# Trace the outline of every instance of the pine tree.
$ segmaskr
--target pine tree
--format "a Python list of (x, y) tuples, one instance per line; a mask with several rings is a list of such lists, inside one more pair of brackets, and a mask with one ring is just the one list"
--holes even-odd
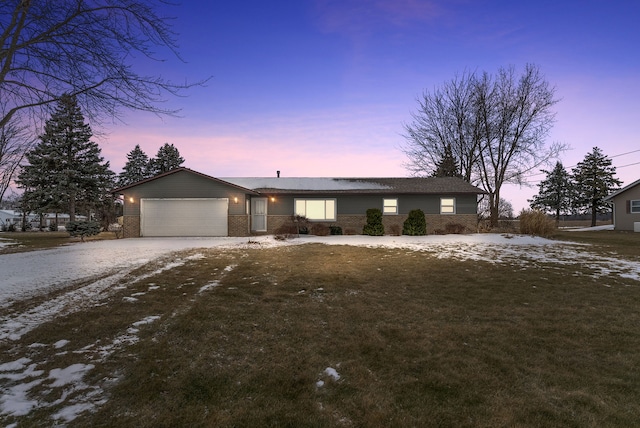
[(539, 183), (539, 192), (532, 199), (528, 201), (532, 209), (538, 209), (546, 213), (551, 213), (555, 215), (557, 225), (559, 222), (561, 214), (568, 214), (572, 209), (575, 197), (576, 197), (574, 184), (570, 174), (566, 171), (561, 162), (558, 161), (552, 171), (542, 170), (546, 175), (546, 178)]
[(461, 178), (462, 176), (460, 172), (458, 163), (456, 159), (453, 154), (451, 144), (447, 144), (445, 147), (444, 153), (440, 161), (436, 163), (436, 168), (433, 173), (433, 177), (457, 177)]
[(156, 158), (151, 160), (151, 170), (153, 175), (157, 175), (180, 167), (185, 161), (180, 155), (179, 151), (173, 144), (165, 143), (158, 151)]
[(596, 225), (597, 213), (609, 213), (611, 208), (603, 199), (613, 191), (617, 190), (622, 182), (614, 177), (616, 168), (612, 166), (611, 159), (604, 155), (598, 147), (594, 147), (592, 152), (586, 155), (583, 161), (578, 163), (576, 167), (572, 170), (573, 179), (576, 186), (576, 194), (575, 207), (585, 213), (590, 212), (592, 217), (591, 222), (592, 227)]
[(123, 168), (123, 170), (118, 176), (117, 186), (122, 187), (142, 180), (152, 176), (151, 170), (150, 159), (142, 149), (137, 144), (134, 149), (127, 155), (127, 161)]
[(108, 196), (108, 191), (113, 185), (114, 174), (109, 168), (109, 162), (103, 162), (99, 146), (91, 141), (92, 133), (90, 126), (84, 123), (84, 118), (74, 96), (63, 95), (51, 117), (45, 124), (44, 134), (39, 137), (39, 143), (25, 155), (29, 164), (23, 167), (17, 182), (24, 190), (23, 205), (37, 212), (67, 210), (71, 221), (75, 220), (77, 210), (90, 210)]

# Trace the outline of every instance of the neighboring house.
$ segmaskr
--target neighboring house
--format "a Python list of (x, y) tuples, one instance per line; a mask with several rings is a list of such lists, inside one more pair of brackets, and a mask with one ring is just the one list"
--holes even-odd
[[(52, 225), (56, 223), (58, 227), (65, 227), (70, 220), (70, 215), (65, 213), (47, 213), (43, 215), (43, 226), (48, 228)], [(75, 221), (87, 221), (87, 217), (83, 215), (79, 215), (75, 214)]]
[(463, 224), (469, 232), (477, 229), (477, 196), (484, 191), (457, 178), (216, 178), (185, 168), (178, 168), (165, 173), (112, 191), (123, 198), (123, 237), (156, 236), (250, 236), (256, 234), (274, 234), (282, 225), (291, 224), (293, 215), (303, 215), (311, 222), (341, 227), (346, 232), (361, 233), (366, 221), (366, 211), (370, 208), (378, 208), (384, 213), (383, 222), (387, 231), (396, 224), (400, 230), (410, 210), (421, 209), (425, 213), (428, 233), (444, 228), (447, 223)]
[(22, 220), (22, 213), (12, 210), (0, 210), (0, 230), (7, 230), (11, 224), (17, 229), (21, 228)]
[(613, 209), (614, 229), (618, 230), (633, 231), (640, 232), (640, 180), (638, 180), (608, 196), (604, 200), (612, 203)]
[[(16, 230), (20, 230), (22, 228), (23, 214), (21, 211), (11, 210), (0, 210), (0, 230), (7, 230), (11, 224), (14, 226)], [(26, 217), (27, 222), (31, 223), (37, 219), (37, 216), (33, 214), (28, 214)]]
[[(22, 228), (23, 214), (22, 212), (13, 210), (0, 210), (0, 226), (4, 225), (5, 229), (12, 223), (17, 231)], [(48, 228), (57, 221), (58, 226), (65, 226), (68, 222), (70, 217), (69, 214), (60, 213), (56, 215), (55, 213), (46, 213), (42, 215), (42, 226)], [(26, 219), (32, 229), (36, 229), (40, 227), (41, 216), (38, 214), (31, 213), (26, 216)], [(76, 215), (76, 221), (86, 221), (86, 216)]]

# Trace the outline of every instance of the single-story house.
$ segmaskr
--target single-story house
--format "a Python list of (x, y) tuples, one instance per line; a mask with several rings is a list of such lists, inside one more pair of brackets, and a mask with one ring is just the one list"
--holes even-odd
[(640, 232), (640, 179), (607, 196), (604, 200), (611, 203), (613, 207), (614, 230), (618, 230)]
[(22, 220), (22, 213), (14, 210), (0, 210), (0, 226), (3, 226), (3, 228), (7, 228), (11, 225), (17, 228), (21, 226)]
[(123, 200), (123, 237), (180, 236), (246, 236), (275, 233), (297, 215), (306, 217), (309, 222), (341, 227), (345, 233), (361, 233), (366, 222), (366, 209), (377, 208), (382, 211), (385, 230), (400, 230), (410, 210), (420, 209), (425, 213), (428, 234), (444, 228), (447, 223), (462, 224), (469, 232), (477, 229), (477, 199), (484, 191), (459, 178), (283, 178), (279, 176), (270, 178), (215, 178), (187, 168), (181, 167), (142, 181), (112, 190)]
[[(0, 225), (7, 229), (12, 225), (17, 229), (22, 228), (23, 214), (21, 211), (11, 210), (0, 210)], [(48, 228), (57, 221), (57, 226), (64, 226), (69, 222), (70, 216), (69, 214), (61, 213), (44, 213), (42, 216), (42, 226)], [(31, 228), (36, 229), (40, 226), (41, 218), (40, 214), (30, 213), (26, 215), (26, 220), (29, 224)], [(76, 221), (86, 221), (88, 217), (80, 215), (76, 215)]]

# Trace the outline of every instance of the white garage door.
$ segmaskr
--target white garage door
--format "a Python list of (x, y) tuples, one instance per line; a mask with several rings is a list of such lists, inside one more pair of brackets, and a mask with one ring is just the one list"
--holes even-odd
[(143, 199), (141, 201), (141, 235), (146, 237), (159, 236), (228, 236), (228, 199), (224, 198), (193, 199), (189, 198), (179, 199)]

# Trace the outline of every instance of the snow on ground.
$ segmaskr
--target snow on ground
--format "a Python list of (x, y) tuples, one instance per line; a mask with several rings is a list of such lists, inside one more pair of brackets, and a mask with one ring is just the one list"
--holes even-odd
[[(243, 238), (145, 238), (86, 242), (40, 251), (0, 255), (0, 340), (15, 341), (39, 325), (60, 316), (98, 304), (109, 290), (122, 288), (119, 282), (135, 269), (180, 251), (202, 248), (239, 249), (311, 244), (342, 245), (388, 248), (427, 253), (435, 257), (503, 263), (519, 266), (549, 263), (566, 266), (576, 266), (576, 275), (585, 275), (582, 268), (587, 266), (592, 277), (618, 276), (640, 282), (640, 263), (613, 257), (605, 257), (589, 252), (590, 246), (519, 235), (501, 234), (472, 234), (416, 237), (402, 236), (303, 236), (285, 241), (277, 240), (270, 236)], [(105, 399), (100, 386), (85, 384), (83, 378), (94, 366), (118, 350), (137, 342), (139, 329), (158, 320), (158, 315), (150, 315), (132, 325), (109, 343), (96, 343), (73, 353), (86, 355), (84, 362), (45, 371), (36, 369), (43, 363), (23, 357), (10, 361), (0, 361), (0, 417), (26, 415), (36, 408), (64, 405), (52, 418), (61, 423), (72, 421), (80, 413), (100, 405)], [(66, 286), (79, 281), (86, 283), (22, 311), (12, 308), (13, 303), (54, 290), (61, 290)], [(202, 254), (197, 253), (189, 256), (177, 255), (167, 258), (153, 272), (138, 276), (138, 280), (181, 265), (187, 261), (203, 258)], [(53, 401), (40, 401), (29, 393), (33, 388), (43, 388), (58, 391), (59, 397)], [(30, 348), (50, 346), (62, 353), (71, 345), (68, 339), (51, 344), (31, 344)], [(340, 380), (337, 369), (329, 367), (322, 374), (323, 379)], [(217, 280), (200, 288), (200, 293), (209, 291), (220, 285)], [(135, 304), (140, 292), (126, 297), (124, 304)], [(158, 288), (152, 284), (146, 292), (152, 292)], [(326, 381), (319, 379), (316, 386), (321, 387)], [(233, 265), (225, 268), (224, 273), (233, 270)]]

